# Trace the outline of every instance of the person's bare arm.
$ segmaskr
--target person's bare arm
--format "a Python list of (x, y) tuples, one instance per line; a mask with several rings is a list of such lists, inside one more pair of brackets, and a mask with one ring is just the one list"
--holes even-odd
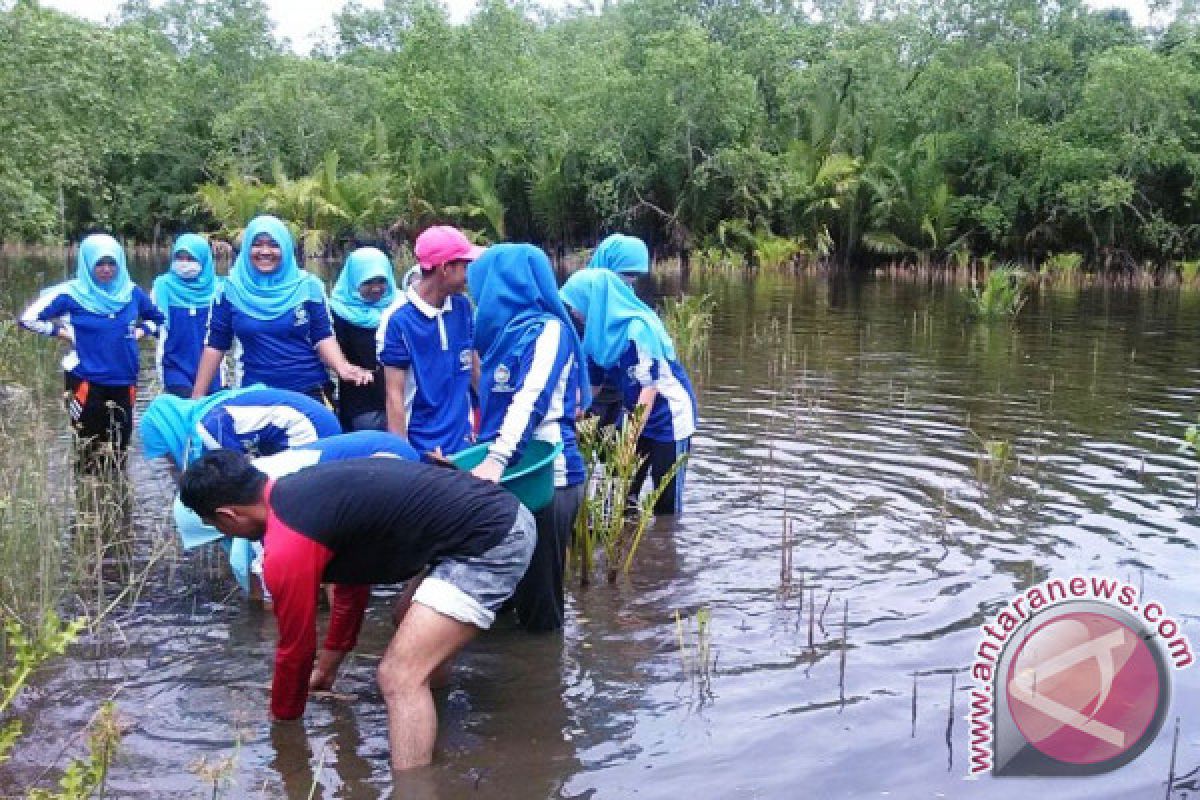
[(336, 337), (329, 336), (316, 344), (316, 351), (321, 361), (336, 373), (341, 380), (357, 385), (365, 385), (371, 383), (374, 378), (373, 373), (349, 362), (337, 342)]
[(386, 411), (388, 432), (407, 438), (407, 423), (405, 403), (406, 375), (407, 370), (395, 367), (385, 366), (384, 370), (386, 391)]
[(224, 351), (206, 345), (200, 359), (193, 387), (192, 399), (201, 399), (207, 395), (207, 391), (216, 375), (225, 354)]

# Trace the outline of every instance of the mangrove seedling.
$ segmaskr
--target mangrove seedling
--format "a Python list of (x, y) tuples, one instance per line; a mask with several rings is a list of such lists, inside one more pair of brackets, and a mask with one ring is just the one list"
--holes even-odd
[(1186, 447), (1188, 447), (1198, 459), (1196, 476), (1195, 489), (1194, 506), (1196, 510), (1200, 510), (1200, 429), (1195, 425), (1190, 425), (1185, 432)]
[(971, 288), (966, 295), (969, 317), (986, 321), (1015, 317), (1026, 302), (1026, 289), (1023, 271), (1011, 266), (1006, 266), (990, 271), (982, 283)]

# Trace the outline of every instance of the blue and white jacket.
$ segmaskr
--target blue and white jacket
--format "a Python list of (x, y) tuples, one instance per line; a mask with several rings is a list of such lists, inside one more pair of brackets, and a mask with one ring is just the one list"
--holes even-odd
[(67, 284), (62, 284), (42, 293), (21, 315), (20, 324), (28, 330), (48, 336), (55, 336), (67, 325), (73, 332), (75, 347), (62, 358), (62, 369), (76, 377), (101, 386), (134, 386), (138, 382), (139, 353), (135, 331), (140, 330), (146, 335), (157, 336), (165, 317), (140, 287), (134, 287), (130, 301), (119, 310), (110, 314), (97, 313), (84, 308), (67, 290)]
[(554, 466), (556, 488), (581, 484), (585, 477), (585, 468), (577, 443), (574, 424), (578, 402), (580, 367), (575, 361), (572, 342), (564, 333), (562, 323), (556, 319), (548, 319), (540, 324), (532, 325), (511, 351), (492, 368), (481, 375), (480, 388), (482, 410), (481, 441), (491, 441), (488, 458), (507, 466), (519, 459), (522, 447), (531, 437), (553, 443), (561, 441), (564, 447)]

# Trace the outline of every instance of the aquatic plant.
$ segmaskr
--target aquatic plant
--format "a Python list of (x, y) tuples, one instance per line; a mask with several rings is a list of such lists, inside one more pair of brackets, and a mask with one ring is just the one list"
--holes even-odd
[(682, 299), (669, 298), (664, 302), (662, 316), (663, 322), (674, 343), (678, 357), (685, 366), (691, 367), (696, 366), (707, 351), (711, 332), (714, 303), (711, 295), (706, 293), (699, 295), (685, 295)]
[(604, 550), (607, 581), (613, 583), (621, 571), (628, 573), (653, 513), (654, 505), (687, 458), (686, 454), (679, 458), (660, 482), (640, 501), (630, 496), (635, 476), (645, 460), (637, 451), (637, 442), (644, 423), (645, 409), (639, 408), (627, 416), (621, 427), (600, 427), (596, 418), (588, 416), (577, 424), (577, 441), (587, 469), (586, 493), (575, 522), (572, 552), (572, 560), (583, 585), (588, 585), (595, 567), (597, 546)]
[(1196, 425), (1191, 425), (1185, 430), (1184, 438), (1186, 443), (1185, 447), (1190, 448), (1193, 453), (1197, 458), (1197, 469), (1196, 473), (1194, 506), (1196, 510), (1200, 510), (1200, 428)]
[(712, 645), (711, 624), (712, 615), (709, 606), (703, 606), (696, 610), (695, 615), (686, 620), (677, 609), (674, 614), (677, 642), (684, 676), (693, 681), (700, 680), (707, 688), (715, 662)]
[(699, 271), (708, 272), (743, 272), (747, 265), (746, 258), (740, 251), (728, 249), (722, 246), (710, 246), (695, 250), (690, 255), (691, 265)]
[(968, 306), (968, 315), (973, 318), (988, 320), (1017, 316), (1027, 299), (1023, 272), (1013, 266), (1005, 266), (990, 271), (982, 283), (971, 288), (966, 294)]
[(977, 473), (981, 481), (986, 477), (990, 483), (1006, 473), (1010, 461), (1013, 457), (1014, 451), (1010, 441), (1002, 439), (984, 439), (974, 434), (980, 449), (980, 453), (977, 459)]
[(1042, 264), (1040, 268), (1040, 275), (1054, 282), (1073, 282), (1078, 279), (1083, 261), (1083, 255), (1075, 252), (1067, 252), (1050, 255)]
[[(35, 671), (49, 660), (62, 655), (77, 638), (84, 627), (84, 620), (65, 621), (52, 610), (45, 613), (37, 627), (29, 628), (14, 618), (9, 618), (4, 625), (0, 646), (4, 667), (0, 675), (0, 720), (6, 715), (16, 697), (24, 690)], [(88, 756), (70, 761), (59, 779), (57, 791), (33, 787), (26, 796), (31, 800), (83, 800), (102, 790), (122, 735), (122, 727), (113, 702), (103, 704), (88, 727)], [(5, 763), (24, 732), (21, 720), (14, 718), (0, 725), (0, 764)]]
[(1174, 263), (1179, 270), (1181, 282), (1187, 284), (1195, 284), (1200, 276), (1200, 259), (1193, 260), (1181, 260)]
[[(25, 687), (36, 669), (50, 659), (63, 654), (68, 646), (77, 639), (84, 626), (82, 620), (64, 621), (51, 609), (43, 615), (39, 626), (31, 628), (11, 616), (3, 625), (3, 637), (0, 641), (3, 670), (0, 674), (0, 718), (6, 713), (13, 701)], [(0, 764), (4, 763), (23, 730), (20, 719), (11, 719), (0, 730)]]

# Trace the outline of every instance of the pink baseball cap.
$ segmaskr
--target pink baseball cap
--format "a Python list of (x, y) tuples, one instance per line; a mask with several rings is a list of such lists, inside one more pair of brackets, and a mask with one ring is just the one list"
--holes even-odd
[(414, 251), (422, 270), (427, 271), (452, 261), (473, 261), (483, 254), (485, 248), (473, 245), (461, 231), (451, 226), (435, 226), (427, 229), (418, 236), (415, 242)]

